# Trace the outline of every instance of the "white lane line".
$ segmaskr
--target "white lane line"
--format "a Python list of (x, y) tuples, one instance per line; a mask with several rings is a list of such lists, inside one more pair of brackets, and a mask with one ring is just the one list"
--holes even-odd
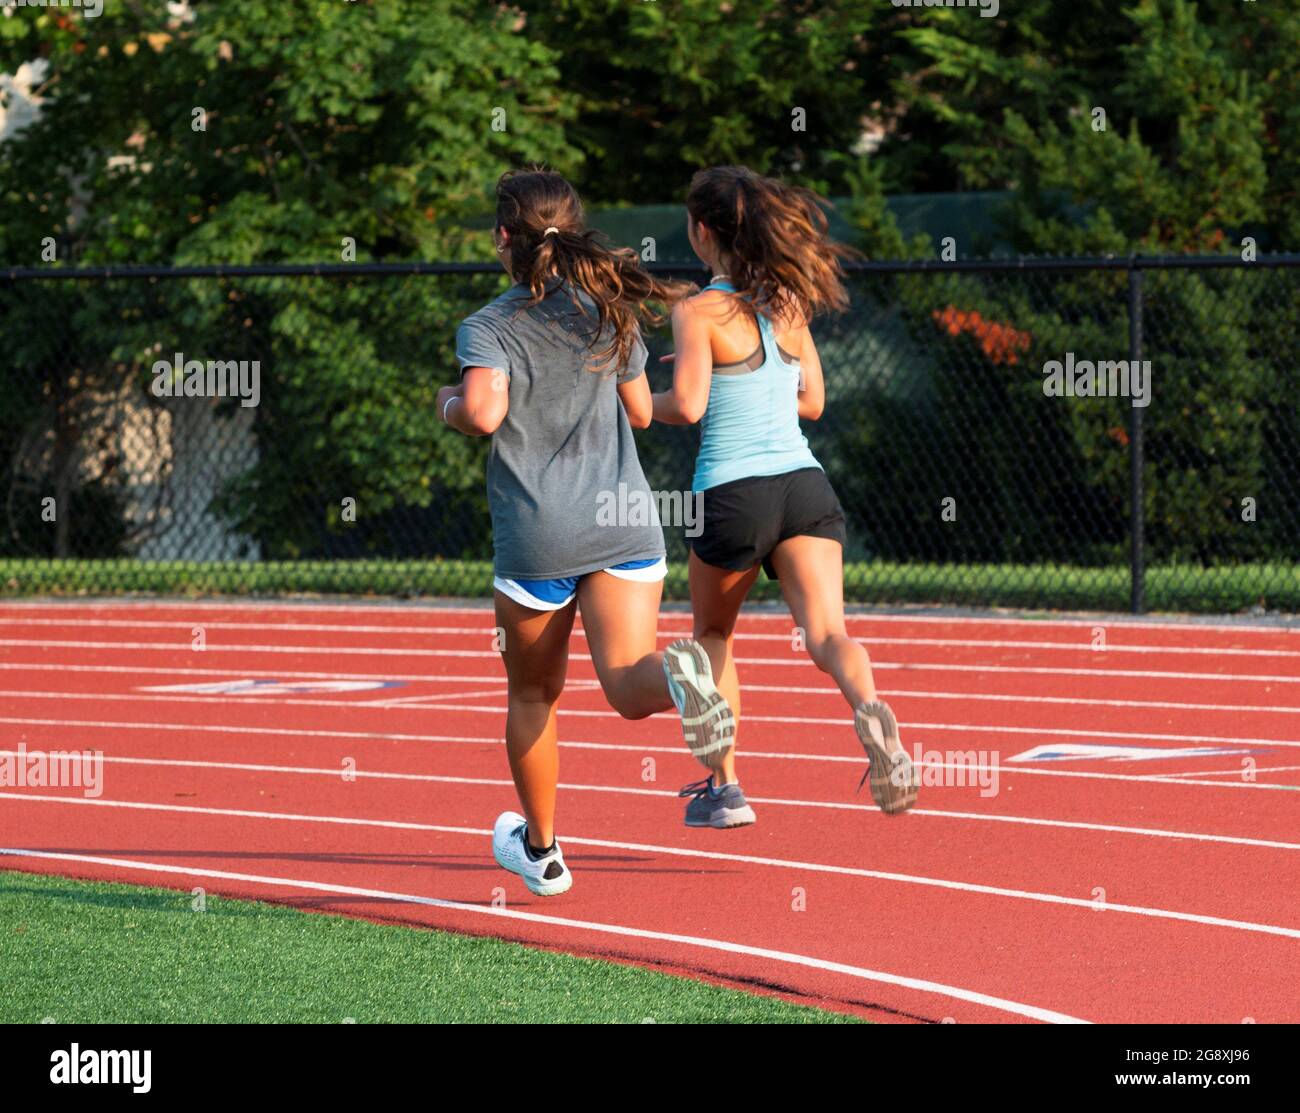
[[(389, 698), (356, 701), (358, 705), (381, 708), (407, 706), (422, 706), (457, 698), (455, 695), (434, 693), (393, 699)], [(598, 680), (574, 679), (570, 678), (566, 680), (565, 689), (574, 691), (599, 690), (600, 685)], [(465, 697), (476, 696), (486, 696), (507, 697), (508, 689), (504, 677), (495, 689), (476, 693), (465, 693)]]
[(489, 689), (456, 693), (430, 694), (392, 699), (355, 701), (360, 705), (372, 707), (391, 707), (412, 704), (427, 706), (443, 701), (467, 698), (494, 697), (503, 698), (509, 693), (504, 681)]
[[(208, 724), (186, 724), (0, 717), (1, 724), (88, 728), (93, 729), (207, 733), (323, 739), (425, 743), (441, 743), (502, 746), (505, 742), (499, 737), (299, 729)], [(1300, 791), (1296, 786), (1238, 781), (1210, 782), (1179, 778), (1172, 775), (1128, 774), (1032, 767), (1024, 765), (999, 765), (999, 775), (1021, 775), (1147, 783), (1154, 781), (1164, 784), (1284, 791)], [(645, 754), (656, 753), (683, 755), (683, 747), (561, 740), (558, 745), (565, 748)], [(863, 757), (795, 752), (750, 750), (743, 751), (745, 758), (845, 763), (861, 766)], [(994, 768), (988, 764), (942, 763), (942, 768), (990, 771)]]
[[(454, 614), (493, 615), (493, 603), (488, 599), (468, 605), (423, 604), (404, 600), (345, 604), (282, 600), (201, 600), (146, 599), (118, 600), (105, 597), (95, 600), (17, 600), (0, 605), (0, 610), (71, 610), (90, 612), (117, 610), (145, 610), (284, 611), (301, 613), (404, 614), (437, 615)], [(1101, 613), (1086, 617), (1037, 617), (950, 615), (926, 615), (898, 612), (849, 611), (846, 617), (849, 621), (894, 624), (919, 623), (954, 625), (990, 625), (1093, 629), (1099, 626), (1132, 630), (1161, 629), (1189, 632), (1209, 630), (1233, 633), (1300, 634), (1300, 624), (1205, 623), (1193, 621), (1142, 620), (1126, 615)], [(747, 612), (741, 621), (792, 621), (787, 612), (774, 610)], [(664, 611), (666, 617), (681, 614), (686, 622), (689, 611)]]
[[(1151, 774), (1152, 779), (1161, 780), (1171, 777), (1183, 777), (1244, 776), (1246, 769), (1245, 764), (1234, 769), (1206, 771), (1182, 771), (1171, 773), (1161, 773)], [(1300, 770), (1300, 765), (1286, 765), (1282, 766), (1256, 766), (1252, 771), (1256, 775)]]
[[(992, 701), (997, 702), (1062, 704), (1113, 707), (1141, 707), (1196, 710), (1300, 714), (1300, 705), (1207, 704), (1177, 701), (1160, 701), (1103, 699), (1072, 696), (1048, 696), (1012, 694), (922, 691), (896, 688), (881, 691), (895, 699), (910, 698)], [(807, 687), (751, 685), (742, 685), (742, 691), (763, 691), (807, 695), (830, 695), (843, 698), (837, 690)]]
[[(391, 672), (343, 673), (335, 671), (297, 671), (245, 669), (235, 664), (224, 670), (172, 666), (63, 664), (58, 662), (0, 662), (0, 670), (27, 672), (90, 673), (152, 676), (183, 675), (208, 675), (254, 677), (360, 680), (385, 679), (412, 682), (437, 682), (447, 678), (428, 673), (396, 674)], [(943, 664), (927, 662), (893, 662), (874, 660), (871, 666), (877, 671), (992, 673), (1054, 675), (1077, 677), (1121, 677), (1151, 679), (1195, 680), (1216, 683), (1300, 683), (1300, 676), (1206, 673), (1154, 670), (1128, 670), (1093, 668), (1062, 668), (982, 665), (978, 664)], [(745, 684), (747, 689), (834, 695), (839, 696), (838, 690), (830, 687), (783, 687)], [(788, 660), (736, 658), (739, 664), (814, 667), (811, 661), (799, 657)], [(486, 680), (491, 678), (480, 674), (453, 678), (460, 680)], [(590, 654), (570, 654), (570, 660), (591, 661)], [(439, 651), (439, 656), (468, 656), (450, 650)], [(176, 645), (175, 649), (190, 649), (188, 645)], [(499, 654), (479, 654), (495, 657)]]
[(188, 639), (171, 642), (111, 641), (40, 639), (0, 639), (0, 647), (25, 647), (34, 648), (163, 651), (214, 654), (220, 653), (352, 656), (400, 656), (423, 657), (500, 658), (499, 652), (450, 649), (383, 647), (359, 647), (349, 648), (332, 645), (315, 646), (255, 643), (220, 644), (207, 641), (202, 650), (196, 650)]
[[(858, 639), (866, 646), (889, 645), (964, 648), (1026, 649), (1036, 651), (1085, 651), (1102, 658), (1108, 653), (1167, 654), (1262, 657), (1300, 657), (1300, 650), (1239, 648), (1233, 647), (1215, 648), (1200, 646), (1127, 645), (1108, 643), (1104, 649), (1094, 649), (1090, 643), (1049, 642), (1045, 641), (887, 637), (865, 636)], [(788, 635), (737, 635), (748, 638), (789, 640)]]
[[(188, 639), (171, 642), (129, 642), (45, 639), (0, 639), (0, 646), (17, 648), (158, 651), (195, 653), (321, 655), (340, 657), (406, 657), (500, 659), (499, 652), (491, 650), (378, 646), (319, 646), (254, 643), (219, 644), (208, 640), (202, 650), (196, 650)], [(1089, 668), (1069, 668), (914, 662), (872, 662), (876, 669), (924, 672), (931, 671), (1052, 675), (1076, 677), (1090, 676), (1196, 680), (1214, 682), (1300, 683), (1300, 676), (1264, 674), (1240, 674), (1153, 670), (1132, 670)], [(815, 668), (813, 662), (803, 655), (787, 657), (735, 657), (737, 664), (762, 667)], [(824, 692), (825, 688), (770, 688), (775, 691), (797, 691)], [(570, 660), (591, 661), (591, 654), (571, 653)], [(160, 671), (141, 664), (139, 671)]]
[[(913, 699), (1026, 704), (1061, 704), (1069, 706), (1087, 706), (1209, 711), (1238, 715), (1254, 713), (1269, 714), (1300, 714), (1300, 706), (1280, 705), (1210, 704), (1169, 701), (1150, 701), (980, 693), (961, 693), (890, 688), (881, 689), (881, 695), (896, 701)], [(60, 691), (0, 690), (0, 697), (36, 699), (87, 699), (109, 701), (219, 702), (228, 705), (232, 698), (243, 704), (270, 704), (279, 706), (382, 707), (389, 700), (373, 701), (337, 699), (322, 700), (297, 697), (211, 696), (196, 694), (161, 695), (130, 693), (93, 693)], [(790, 717), (746, 715), (747, 720), (759, 722), (841, 723), (846, 720), (814, 717)], [(741, 690), (763, 690), (796, 694), (825, 694), (825, 688), (773, 687), (763, 688), (749, 684)], [(618, 718), (623, 717), (612, 711), (567, 709), (563, 713), (574, 715), (597, 715)], [(456, 709), (474, 711), (499, 711), (505, 709), (464, 706)], [(419, 704), (407, 704), (408, 709), (419, 710)]]
[[(348, 769), (312, 767), (141, 757), (104, 756), (104, 763), (151, 767), (166, 767), (324, 777), (346, 781), (352, 778), (503, 787), (514, 787), (511, 779)], [(1147, 837), (1218, 843), (1267, 849), (1300, 850), (1300, 843), (1154, 828), (1124, 826), (990, 813), (974, 813), (941, 809), (912, 808), (910, 815), (978, 822), (1004, 823)], [(645, 796), (668, 800), (678, 800), (678, 793), (670, 790), (591, 784), (559, 783), (558, 788), (565, 791)], [(767, 806), (796, 807), (874, 813), (878, 810), (875, 805), (748, 796), (749, 801)], [(0, 756), (18, 756), (16, 751), (0, 749)]]
[(1300, 675), (1276, 675), (1216, 673), (1158, 670), (1135, 670), (1096, 668), (1076, 668), (1014, 665), (950, 664), (923, 662), (877, 662), (873, 660), (873, 668), (912, 670), (920, 672), (957, 672), (1000, 673), (1081, 677), (1091, 676), (1129, 678), (1190, 680), (1231, 683), (1246, 682), (1275, 683), (1300, 683)]
[[(694, 849), (579, 837), (565, 834), (566, 844), (811, 872), (847, 876), (1084, 909), (1093, 914), (1101, 910), (1296, 939), (1300, 939), (1300, 929), (1150, 907), (1111, 903), (1100, 906), (1095, 900), (967, 882), (834, 865)], [(236, 818), (471, 835), (491, 837), (491, 830), (402, 821), (268, 812), (143, 802), (49, 796), (0, 792), (0, 799), (57, 805), (114, 808)]]
[[(167, 695), (148, 693), (38, 692), (19, 690), (0, 690), (0, 697), (17, 700), (26, 699), (76, 700), (98, 702), (135, 702), (156, 703), (160, 702), (201, 705), (208, 704), (220, 704), (226, 707), (249, 705), (293, 706), (330, 708), (335, 711), (352, 707), (366, 707), (361, 701), (344, 699), (276, 698), (239, 695), (219, 695), (183, 694)], [(412, 710), (420, 710), (418, 704)]]
[(924, 979), (884, 972), (799, 954), (733, 942), (536, 913), (360, 887), (97, 856), (0, 848), (0, 855), (106, 866), (128, 870), (212, 879), (421, 905), (440, 909), (694, 947), (810, 968), (943, 996), (1050, 1023), (1083, 1024), (1090, 1022), (1050, 1010)]
[[(1300, 650), (1225, 647), (1133, 645), (1109, 644), (1097, 649), (1089, 639), (1078, 643), (996, 639), (873, 636), (860, 639), (868, 646), (880, 645), (1041, 650), (1084, 652), (1100, 657), (1108, 653), (1198, 654), (1220, 656), (1300, 657)], [(489, 641), (497, 633), (493, 627), (338, 624), (320, 623), (203, 622), (206, 631), (262, 630), (392, 635), (396, 633), (441, 636), (471, 636)], [(0, 625), (97, 628), (192, 630), (196, 623), (192, 621), (66, 618), (0, 618)], [(738, 631), (735, 635), (737, 641), (774, 641), (791, 643), (791, 634)], [(679, 630), (662, 629), (658, 633), (659, 640), (668, 640), (691, 635), (691, 630), (684, 627)], [(574, 626), (574, 636), (585, 639), (585, 631), (580, 624)]]
[[(1220, 735), (1172, 735), (1147, 731), (1089, 731), (1083, 728), (1047, 727), (976, 726), (970, 723), (939, 723), (905, 722), (905, 731), (949, 731), (960, 735), (972, 733), (1066, 737), (1070, 739), (1114, 739), (1168, 742), (1214, 742), (1234, 746), (1286, 746), (1300, 749), (1300, 741)], [(143, 694), (106, 694), (60, 692), (0, 692), (0, 696), (41, 700), (81, 700), (135, 703), (219, 703), (227, 709), (234, 705), (229, 696), (147, 696)], [(792, 723), (805, 726), (853, 727), (853, 719), (818, 719), (794, 715), (744, 715), (747, 723)], [(355, 701), (327, 700), (262, 700), (249, 696), (238, 696), (239, 705), (266, 703), (338, 709), (357, 705)], [(483, 707), (465, 703), (444, 703), (434, 711), (468, 711), (475, 714), (505, 715), (505, 707)], [(615, 711), (581, 711), (561, 708), (558, 714), (575, 718), (624, 719)], [(376, 731), (373, 737), (401, 737), (392, 732)], [(0, 718), (0, 722), (40, 722), (34, 719), (11, 719)], [(407, 710), (420, 711), (422, 706), (416, 703)], [(151, 724), (145, 723), (138, 725), (146, 730)]]
[(247, 678), (343, 680), (390, 680), (408, 682), (449, 683), (484, 683), (495, 679), (491, 674), (478, 673), (466, 674), (368, 672), (364, 673), (310, 670), (278, 670), (246, 669), (237, 665), (224, 668), (211, 668), (139, 665), (97, 665), (50, 663), (6, 663), (0, 663), (0, 671), (108, 674), (116, 674), (145, 677), (166, 676), (208, 676), (234, 679)]
[[(962, 732), (981, 732), (1080, 737), (1220, 742), (1225, 744), (1245, 746), (1265, 745), (1269, 746), (1300, 747), (1300, 741), (1251, 737), (1141, 732), (1127, 732), (1029, 726), (977, 725), (957, 723), (937, 724), (904, 720), (900, 725), (905, 733), (920, 729), (935, 729)], [(742, 722), (851, 727), (853, 720), (845, 718), (763, 715), (743, 713)], [(584, 710), (560, 706), (559, 716), (622, 719), (619, 714), (611, 710)], [(446, 704), (437, 709), (499, 715), (505, 714), (505, 707)], [(882, 694), (895, 699), (918, 694), (882, 690)], [(332, 702), (331, 707), (348, 706), (340, 702)], [(308, 702), (304, 701), (268, 701), (281, 703)], [(241, 697), (241, 703), (258, 702)]]

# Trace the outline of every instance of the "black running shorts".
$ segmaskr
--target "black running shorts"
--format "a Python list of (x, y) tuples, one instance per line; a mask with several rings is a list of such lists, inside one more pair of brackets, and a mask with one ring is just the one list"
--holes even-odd
[(742, 572), (761, 562), (769, 579), (778, 578), (769, 558), (779, 542), (795, 536), (821, 537), (838, 541), (843, 546), (846, 541), (845, 520), (841, 505), (823, 469), (806, 468), (782, 474), (741, 479), (704, 490), (702, 504), (702, 532), (690, 542), (697, 557), (708, 565)]

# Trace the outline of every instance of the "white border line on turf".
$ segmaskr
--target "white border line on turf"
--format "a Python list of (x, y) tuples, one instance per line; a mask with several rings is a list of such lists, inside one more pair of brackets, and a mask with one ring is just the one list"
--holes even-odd
[[(0, 614), (5, 609), (67, 608), (91, 611), (116, 610), (178, 609), (309, 611), (336, 613), (493, 614), (493, 601), (486, 599), (473, 605), (424, 603), (402, 600), (378, 600), (368, 603), (324, 603), (314, 600), (187, 600), (139, 598), (125, 599), (102, 597), (92, 600), (17, 600), (0, 604)], [(1280, 623), (1206, 623), (1193, 618), (1182, 621), (1142, 618), (1129, 615), (1100, 612), (1093, 616), (1031, 617), (973, 614), (942, 615), (848, 610), (845, 617), (851, 621), (907, 622), (964, 625), (974, 624), (1085, 628), (1101, 626), (1137, 629), (1212, 630), (1233, 633), (1244, 632), (1300, 635), (1300, 624)], [(751, 610), (742, 617), (749, 621), (792, 621), (785, 610)], [(669, 618), (679, 614), (688, 619), (689, 609), (662, 611)]]
[[(893, 882), (974, 894), (1084, 909), (1093, 914), (1102, 911), (1162, 919), (1300, 940), (1300, 929), (1170, 910), (1107, 902), (1101, 907), (1096, 900), (892, 872), (693, 849), (564, 835), (565, 844), (736, 863)], [(43, 796), (20, 793), (0, 792), (0, 798), (39, 804), (116, 808), (285, 822), (312, 823), (416, 831), (491, 838), (491, 830), (401, 821), (214, 808), (146, 802)]]
[[(383, 771), (347, 770), (331, 768), (271, 765), (245, 762), (226, 762), (122, 756), (104, 756), (104, 763), (151, 767), (165, 767), (279, 774), (340, 779), (366, 779), (499, 787), (514, 787), (510, 779)], [(1058, 829), (1215, 843), (1265, 849), (1300, 850), (1300, 844), (1238, 836), (1061, 820), (1038, 817), (1013, 816), (1000, 813), (976, 813), (939, 809), (913, 808), (908, 814), (914, 816), (980, 822), (1017, 824)], [(814, 808), (875, 814), (878, 810), (875, 805), (748, 796), (749, 802), (770, 806)], [(565, 791), (644, 796), (672, 801), (678, 799), (678, 793), (671, 790), (590, 784), (561, 783), (556, 787)], [(0, 756), (17, 756), (16, 751), (0, 749)]]
[(0, 854), (13, 857), (72, 862), (146, 872), (232, 881), (258, 885), (414, 904), (454, 911), (714, 950), (814, 969), (939, 995), (1050, 1023), (1081, 1024), (1089, 1022), (1062, 1013), (932, 981), (883, 972), (809, 956), (738, 943), (522, 911), (506, 908), (464, 903), (423, 896), (312, 881), (272, 877), (95, 856), (1, 848)]

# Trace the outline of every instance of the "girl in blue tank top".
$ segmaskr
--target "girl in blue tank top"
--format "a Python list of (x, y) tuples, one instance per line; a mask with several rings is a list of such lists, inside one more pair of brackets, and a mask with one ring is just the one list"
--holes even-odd
[[(701, 424), (701, 439), (692, 488), (702, 494), (702, 533), (691, 541), (689, 572), (695, 639), (706, 648), (719, 689), (739, 720), (740, 692), (733, 651), (735, 625), (743, 600), (761, 570), (777, 580), (814, 663), (833, 678), (854, 712), (856, 733), (868, 757), (872, 795), (884, 812), (895, 815), (913, 806), (919, 785), (915, 765), (903, 749), (892, 709), (877, 697), (867, 650), (847, 634), (843, 598), (844, 515), (831, 484), (810, 449), (798, 422), (820, 418), (824, 403), (823, 370), (808, 326), (817, 312), (847, 308), (840, 261), (853, 252), (828, 238), (826, 216), (816, 195), (738, 167), (715, 167), (695, 174), (687, 198), (689, 238), (696, 255), (710, 268), (712, 280), (699, 294), (675, 305), (672, 319), (675, 351), (673, 387), (653, 396), (653, 419), (669, 424)], [(737, 780), (734, 745), (709, 758), (710, 778), (684, 788), (689, 826), (732, 827), (756, 821)]]

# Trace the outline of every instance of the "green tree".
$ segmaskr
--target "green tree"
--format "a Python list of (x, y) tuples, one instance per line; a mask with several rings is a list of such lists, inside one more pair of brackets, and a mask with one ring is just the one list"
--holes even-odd
[[(920, 146), (934, 174), (1013, 191), (1004, 216), (1009, 237), (1022, 253), (1044, 255), (1236, 252), (1246, 231), (1276, 245), (1294, 246), (1294, 154), (1277, 141), (1294, 133), (1297, 60), (1280, 46), (1296, 27), (1296, 4), (1275, 12), (1244, 5), (1229, 18), (1182, 0), (1142, 0), (1126, 12), (1076, 26), (1065, 20), (1066, 6), (1043, 0), (1005, 26), (939, 11), (902, 34), (928, 61), (900, 98), (929, 140)], [(965, 492), (997, 552), (1054, 558), (1054, 539), (1069, 539), (1067, 551), (1115, 560), (1125, 533), (1128, 404), (1110, 399), (1044, 400), (1038, 368), (1070, 351), (1094, 360), (1126, 356), (1129, 326), (1122, 275), (1060, 275), (1036, 277), (903, 279), (893, 282), (913, 339), (939, 366), (964, 368), (936, 376), (933, 391), (890, 417), (915, 431), (918, 454), (944, 429), (952, 451), (966, 463), (955, 476), (1002, 477)], [(1293, 553), (1295, 540), (1277, 516), (1259, 529), (1241, 529), (1240, 496), (1263, 489), (1282, 497), (1280, 456), (1300, 449), (1293, 407), (1278, 407), (1296, 371), (1275, 336), (1295, 334), (1299, 305), (1285, 275), (1176, 272), (1146, 274), (1146, 355), (1152, 360), (1155, 399), (1147, 413), (1147, 532), (1157, 557), (1198, 560)], [(999, 324), (1029, 338), (1021, 361), (1000, 360), (965, 327), (948, 334), (935, 318)], [(895, 476), (877, 477), (864, 457), (865, 482), (914, 483), (908, 476), (934, 473), (932, 462), (907, 460)], [(987, 433), (997, 418), (1022, 434), (1011, 444)], [(969, 540), (934, 527), (935, 549)], [(858, 188), (867, 210), (874, 203), (876, 182)], [(906, 157), (887, 140), (877, 159)], [(950, 390), (948, 414), (931, 408)], [(1060, 476), (1072, 476), (1070, 496), (1063, 498)], [(931, 506), (933, 491), (916, 498)]]
[[(0, 20), (0, 71), (40, 57), (45, 62), (40, 119), (0, 146), (0, 258), (11, 265), (40, 265), (44, 238), (56, 240), (59, 264), (220, 263), (341, 260), (347, 240), (358, 260), (489, 257), (487, 234), (466, 232), (464, 219), (489, 207), (494, 178), (509, 166), (534, 159), (572, 166), (581, 160), (562, 132), (576, 105), (560, 88), (556, 52), (524, 35), (517, 12), (471, 0), (194, 4), (190, 21), (171, 16), (164, 5), (108, 0), (102, 18), (85, 20), (61, 10), (17, 9)], [(4, 314), (0, 346), (28, 357), (5, 371), (7, 390), (50, 429), (49, 451), (30, 456), (47, 475), (22, 477), (24, 487), (74, 484), (89, 463), (67, 455), (83, 450), (97, 400), (134, 381), (141, 405), (160, 405), (143, 391), (158, 350), (227, 358), (231, 346), (259, 355), (271, 380), (257, 424), (264, 451), (222, 505), (273, 554), (309, 553), (330, 524), (323, 507), (354, 497), (362, 522), (403, 505), (427, 506), (448, 492), (479, 486), (481, 449), (439, 427), (431, 405), (437, 386), (455, 375), (449, 341), (457, 319), (497, 284), (456, 287), (432, 279), (406, 287), (390, 304), (366, 304), (363, 289), (342, 283), (263, 283), (254, 290), (210, 283), (163, 283), (148, 308), (87, 304), (123, 295), (121, 286), (43, 286), (40, 317)], [(58, 340), (22, 339), (37, 321)], [(293, 509), (309, 494), (318, 508), (309, 519)], [(394, 289), (370, 286), (370, 298), (385, 299)]]
[(568, 138), (587, 155), (580, 183), (590, 198), (605, 203), (651, 203), (681, 199), (693, 171), (710, 164), (740, 163), (831, 193), (846, 185), (846, 154), (858, 140), (871, 105), (887, 93), (885, 75), (876, 63), (880, 40), (874, 30), (894, 19), (892, 7), (857, 0), (839, 5), (810, 0), (684, 0), (674, 3), (630, 3), (625, 0), (519, 0), (530, 34), (563, 54), (564, 86), (580, 98), (583, 108), (568, 128)]

